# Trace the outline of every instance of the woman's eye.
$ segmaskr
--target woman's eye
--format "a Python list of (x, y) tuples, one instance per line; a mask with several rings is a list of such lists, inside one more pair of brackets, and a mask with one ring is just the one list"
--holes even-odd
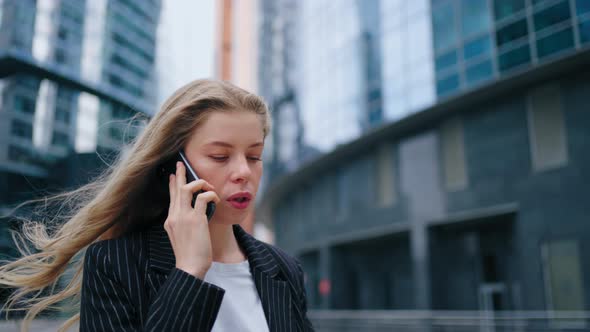
[(253, 161), (262, 161), (262, 159), (260, 157), (256, 156), (251, 156), (247, 158)]
[(210, 156), (213, 160), (218, 161), (223, 161), (227, 160), (228, 157), (226, 156)]

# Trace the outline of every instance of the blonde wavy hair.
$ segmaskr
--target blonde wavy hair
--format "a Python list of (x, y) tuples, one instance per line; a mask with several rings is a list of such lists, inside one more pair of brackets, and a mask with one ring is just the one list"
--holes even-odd
[[(18, 206), (15, 211), (27, 204), (40, 204), (42, 209), (55, 202), (58, 208), (49, 221), (33, 220), (29, 217), (23, 219), (21, 231), (12, 234), (18, 250), (22, 256), (14, 261), (4, 262), (0, 269), (0, 287), (14, 288), (4, 308), (8, 312), (26, 310), (21, 331), (28, 331), (31, 322), (40, 312), (62, 308), (67, 301), (75, 309), (79, 308), (84, 252), (89, 245), (97, 241), (117, 237), (140, 225), (159, 218), (165, 218), (169, 202), (167, 187), (162, 186), (156, 175), (156, 167), (183, 147), (193, 132), (211, 112), (251, 111), (259, 115), (263, 128), (264, 138), (269, 133), (270, 119), (267, 107), (261, 98), (227, 82), (212, 80), (196, 80), (177, 90), (162, 106), (160, 110), (149, 122), (141, 134), (132, 142), (130, 152), (119, 156), (115, 162), (95, 180), (79, 189), (45, 198), (26, 202)], [(80, 319), (79, 311), (62, 325), (58, 331), (65, 331)], [(73, 276), (65, 275), (66, 270), (74, 271)], [(68, 281), (64, 286), (60, 286), (60, 281)]]

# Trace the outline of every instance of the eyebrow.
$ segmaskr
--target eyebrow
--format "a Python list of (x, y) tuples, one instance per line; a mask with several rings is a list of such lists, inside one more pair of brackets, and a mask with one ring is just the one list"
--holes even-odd
[[(234, 146), (230, 144), (225, 142), (218, 141), (214, 141), (206, 144), (207, 145), (212, 145), (226, 147), (232, 148)], [(258, 142), (249, 146), (248, 148), (259, 147), (257, 146), (262, 146), (265, 144), (262, 142)]]

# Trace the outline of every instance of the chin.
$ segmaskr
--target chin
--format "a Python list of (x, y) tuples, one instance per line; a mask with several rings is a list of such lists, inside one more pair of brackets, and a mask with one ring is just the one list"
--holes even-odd
[(220, 225), (227, 225), (242, 224), (247, 218), (252, 210), (250, 209), (243, 209), (245, 210), (216, 211), (210, 223), (214, 223)]

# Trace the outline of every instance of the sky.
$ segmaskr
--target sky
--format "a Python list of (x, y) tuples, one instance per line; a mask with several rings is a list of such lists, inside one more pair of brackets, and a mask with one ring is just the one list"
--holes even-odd
[(158, 34), (157, 68), (159, 85), (158, 106), (179, 87), (197, 78), (213, 77), (215, 75), (214, 68), (215, 45), (217, 29), (216, 0), (163, 0), (162, 6), (161, 23)]

